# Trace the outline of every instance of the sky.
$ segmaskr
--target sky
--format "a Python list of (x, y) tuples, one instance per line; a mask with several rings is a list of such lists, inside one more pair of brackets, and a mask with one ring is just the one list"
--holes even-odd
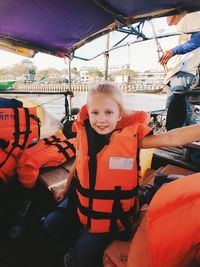
[[(143, 71), (151, 69), (158, 70), (162, 70), (162, 66), (158, 62), (158, 56), (156, 51), (157, 49), (155, 40), (152, 40), (130, 45), (130, 48), (126, 47), (115, 50), (109, 54), (109, 65), (117, 65), (130, 64), (131, 69), (138, 71)], [(34, 58), (29, 59), (34, 63), (38, 70), (51, 68), (52, 67), (61, 70), (68, 67), (68, 63), (63, 59), (48, 55), (47, 54), (37, 53)], [(105, 50), (105, 36), (104, 36), (90, 43), (77, 50), (76, 55), (82, 57), (91, 58)], [(18, 63), (27, 58), (15, 54), (0, 50), (0, 68), (3, 67), (12, 66)], [(76, 59), (73, 59), (71, 64), (72, 68), (76, 67), (79, 71), (81, 67), (104, 67), (104, 58), (105, 57), (101, 56), (96, 59), (91, 61), (84, 61)], [(174, 26), (169, 27), (166, 23), (165, 17), (160, 19), (154, 20), (153, 24), (155, 29), (156, 33), (162, 34), (176, 31)], [(159, 39), (160, 44), (163, 50), (169, 49), (175, 46), (177, 41), (177, 37), (169, 37), (167, 38)], [(109, 34), (109, 41), (110, 39), (109, 47), (111, 47), (124, 37), (125, 35), (117, 32), (113, 32)], [(153, 29), (151, 23), (147, 22), (144, 28), (144, 33), (149, 36), (153, 36)], [(132, 36), (131, 38), (127, 38), (124, 42), (125, 43), (132, 41), (136, 38)]]

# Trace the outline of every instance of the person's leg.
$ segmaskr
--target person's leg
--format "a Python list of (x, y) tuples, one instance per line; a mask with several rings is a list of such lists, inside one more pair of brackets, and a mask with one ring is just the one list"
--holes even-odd
[(46, 218), (44, 218), (43, 225), (44, 229), (53, 237), (58, 240), (63, 241), (65, 240), (65, 237), (67, 233), (67, 228), (69, 219), (67, 213), (68, 199), (66, 198), (65, 200), (60, 203), (56, 209), (48, 214)]
[(166, 109), (168, 109), (171, 102), (173, 98), (173, 89), (170, 82), (166, 85), (167, 96), (166, 99), (166, 104), (165, 102)]
[(104, 251), (113, 239), (113, 236), (109, 233), (100, 233), (96, 234), (94, 233), (92, 234), (88, 232), (88, 231), (84, 229), (81, 233), (80, 237), (78, 239), (73, 246), (64, 257), (64, 262), (63, 266), (68, 267), (76, 266), (77, 267), (93, 267), (102, 266), (102, 259)]
[(82, 227), (79, 220), (77, 213), (77, 197), (75, 189), (75, 186), (72, 184), (67, 198), (62, 201), (55, 210), (54, 210), (50, 213), (48, 215), (43, 221), (43, 226), (47, 233), (51, 236), (56, 240), (65, 244), (70, 244), (78, 237), (80, 230)]
[[(189, 73), (183, 72), (177, 72), (170, 80), (170, 87), (168, 91), (167, 101), (166, 106), (168, 107), (171, 100), (173, 96), (173, 93), (177, 91), (187, 91), (189, 90), (192, 83), (195, 78), (195, 75)], [(188, 125), (191, 124), (192, 111), (192, 107), (188, 100), (188, 97), (186, 97), (186, 119), (184, 125)], [(195, 123), (194, 121), (193, 123)]]

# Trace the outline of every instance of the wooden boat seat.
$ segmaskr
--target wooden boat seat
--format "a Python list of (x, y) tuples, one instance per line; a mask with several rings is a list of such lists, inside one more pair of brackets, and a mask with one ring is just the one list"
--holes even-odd
[(55, 167), (43, 168), (40, 172), (39, 176), (39, 180), (47, 189), (53, 193), (53, 194), (59, 190), (64, 188), (69, 174), (70, 168), (72, 167), (74, 160), (69, 160), (68, 162), (61, 165), (62, 166)]

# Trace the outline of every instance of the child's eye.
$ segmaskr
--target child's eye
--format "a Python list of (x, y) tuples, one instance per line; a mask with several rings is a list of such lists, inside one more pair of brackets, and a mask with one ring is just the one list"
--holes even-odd
[(113, 113), (113, 111), (106, 111), (106, 114), (109, 115)]
[(99, 113), (96, 111), (92, 111), (91, 114), (96, 115)]

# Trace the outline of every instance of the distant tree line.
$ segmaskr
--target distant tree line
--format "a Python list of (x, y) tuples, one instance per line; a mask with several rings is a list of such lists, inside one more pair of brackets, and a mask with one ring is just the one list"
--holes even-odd
[[(27, 59), (21, 61), (21, 62), (10, 67), (2, 68), (0, 68), (0, 80), (11, 79), (27, 80), (31, 77), (34, 77), (34, 80), (40, 81), (40, 80), (52, 78), (58, 79), (63, 78), (68, 78), (69, 72), (68, 68), (61, 70), (59, 70), (55, 68), (50, 68), (42, 70), (38, 70), (37, 68), (31, 60)], [(127, 75), (132, 79), (136, 77), (137, 76), (137, 72), (128, 68), (124, 69), (113, 72), (109, 75), (110, 80), (114, 80), (115, 76), (120, 75)], [(103, 77), (103, 72), (101, 71), (97, 68), (92, 68), (87, 71), (87, 75), (93, 78), (96, 77)], [(80, 77), (80, 73), (75, 67), (71, 69), (71, 74), (73, 78), (78, 80)]]

